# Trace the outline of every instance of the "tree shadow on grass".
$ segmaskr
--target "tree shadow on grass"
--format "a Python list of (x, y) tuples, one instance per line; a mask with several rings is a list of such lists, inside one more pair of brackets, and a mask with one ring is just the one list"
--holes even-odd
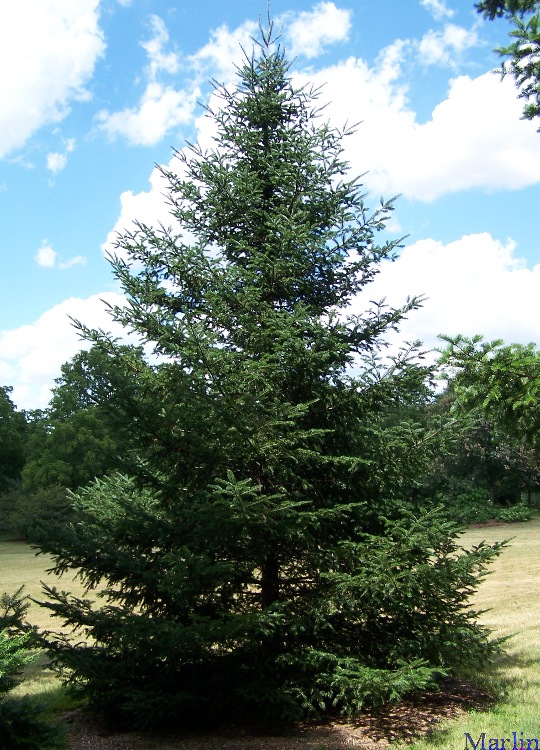
[[(525, 687), (533, 690), (536, 694), (540, 693), (540, 656), (531, 654), (503, 652), (496, 657), (493, 666), (479, 675), (480, 686), (472, 689), (470, 702), (462, 705), (462, 709), (479, 711), (493, 709), (504, 704), (512, 691)], [(448, 745), (448, 738), (452, 732), (452, 727), (442, 727), (437, 723), (446, 718), (452, 718), (452, 713), (446, 714), (444, 709), (432, 727), (426, 727), (424, 738), (429, 744), (435, 747)], [(523, 673), (527, 674), (524, 681)], [(475, 690), (478, 697), (474, 696)]]
[(441, 721), (456, 717), (468, 710), (486, 710), (493, 702), (492, 695), (485, 690), (465, 680), (450, 677), (444, 679), (437, 690), (409, 698), (398, 704), (389, 704), (377, 710), (366, 711), (353, 725), (358, 727), (375, 742), (386, 744), (394, 742), (409, 742), (433, 732)]

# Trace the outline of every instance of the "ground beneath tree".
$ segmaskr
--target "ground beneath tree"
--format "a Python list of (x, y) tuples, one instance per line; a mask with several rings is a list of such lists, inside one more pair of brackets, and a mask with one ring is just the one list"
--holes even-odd
[(449, 679), (441, 685), (440, 690), (422, 695), (398, 705), (387, 706), (377, 712), (367, 711), (357, 720), (346, 722), (337, 722), (300, 725), (287, 734), (276, 736), (263, 735), (235, 730), (226, 730), (209, 733), (171, 734), (147, 734), (135, 732), (110, 733), (95, 716), (84, 710), (76, 710), (65, 717), (69, 727), (69, 750), (301, 750), (316, 750), (361, 747), (368, 749), (382, 748), (395, 741), (409, 741), (432, 730), (443, 720), (455, 717), (467, 710), (486, 706), (490, 700), (487, 694), (467, 683)]

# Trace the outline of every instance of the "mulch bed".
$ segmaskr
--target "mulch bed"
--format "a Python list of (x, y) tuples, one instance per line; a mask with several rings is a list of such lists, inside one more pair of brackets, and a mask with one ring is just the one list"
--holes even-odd
[(490, 704), (490, 696), (470, 684), (452, 679), (446, 679), (437, 691), (423, 694), (396, 705), (388, 705), (376, 711), (368, 710), (356, 720), (298, 725), (288, 733), (280, 735), (259, 735), (253, 732), (230, 729), (207, 733), (170, 733), (112, 732), (103, 725), (97, 716), (86, 710), (80, 709), (69, 713), (64, 719), (69, 728), (69, 750), (301, 750), (315, 750), (360, 747), (370, 750), (379, 750), (394, 741), (410, 741), (435, 729), (442, 720), (453, 718), (472, 708), (480, 709)]
[(499, 526), (504, 525), (508, 525), (508, 522), (497, 519), (491, 519), (485, 522), (477, 522), (469, 524), (469, 528), (479, 528)]

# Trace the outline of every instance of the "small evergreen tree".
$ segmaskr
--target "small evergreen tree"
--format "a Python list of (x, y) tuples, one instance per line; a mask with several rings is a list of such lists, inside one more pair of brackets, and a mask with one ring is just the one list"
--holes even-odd
[(13, 594), (3, 593), (0, 597), (0, 747), (12, 750), (58, 750), (61, 742), (61, 736), (57, 730), (44, 721), (41, 712), (43, 708), (28, 698), (9, 698), (8, 693), (17, 685), (17, 679), (25, 666), (36, 658), (36, 653), (30, 650), (33, 644), (33, 637), (23, 622), (29, 605), (22, 593), (22, 586)]
[[(189, 235), (140, 225), (117, 241), (122, 254), (111, 262), (128, 298), (126, 306), (112, 309), (113, 317), (154, 347), (157, 359), (145, 361), (140, 349), (125, 349), (101, 332), (85, 332), (110, 360), (109, 378), (92, 384), (94, 397), (130, 428), (141, 459), (131, 472), (102, 479), (76, 494), (77, 524), (41, 530), (41, 548), (54, 556), (56, 573), (78, 568), (89, 586), (104, 585), (102, 607), (50, 588), (48, 606), (60, 618), (91, 636), (87, 643), (50, 640), (54, 657), (110, 717), (139, 725), (174, 720), (186, 725), (263, 718), (281, 721), (329, 711), (357, 712), (364, 703), (396, 698), (427, 685), (454, 666), (484, 657), (491, 651), (466, 602), (494, 549), (484, 547), (459, 556), (455, 529), (435, 512), (408, 514), (400, 494), (425, 456), (418, 433), (388, 419), (395, 408), (416, 400), (425, 387), (427, 370), (403, 355), (386, 372), (367, 362), (383, 345), (381, 337), (419, 303), (413, 299), (399, 310), (377, 307), (362, 316), (347, 315), (347, 307), (396, 249), (394, 241), (378, 246), (374, 240), (392, 209), (391, 202), (368, 214), (358, 179), (347, 179), (340, 132), (317, 121), (316, 91), (293, 88), (282, 51), (272, 45), (271, 30), (262, 33), (261, 57), (244, 61), (236, 91), (217, 87), (223, 108), (207, 112), (217, 123), (217, 147), (208, 153), (195, 146), (179, 155), (179, 172), (166, 172), (172, 216)], [(356, 379), (349, 372), (357, 357), (365, 360)]]

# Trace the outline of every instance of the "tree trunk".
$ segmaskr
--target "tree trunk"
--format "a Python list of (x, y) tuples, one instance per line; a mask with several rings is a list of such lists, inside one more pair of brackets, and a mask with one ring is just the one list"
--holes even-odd
[(261, 594), (262, 608), (265, 609), (271, 605), (275, 601), (279, 600), (279, 562), (277, 558), (274, 554), (269, 554), (266, 558), (262, 568), (261, 587)]

